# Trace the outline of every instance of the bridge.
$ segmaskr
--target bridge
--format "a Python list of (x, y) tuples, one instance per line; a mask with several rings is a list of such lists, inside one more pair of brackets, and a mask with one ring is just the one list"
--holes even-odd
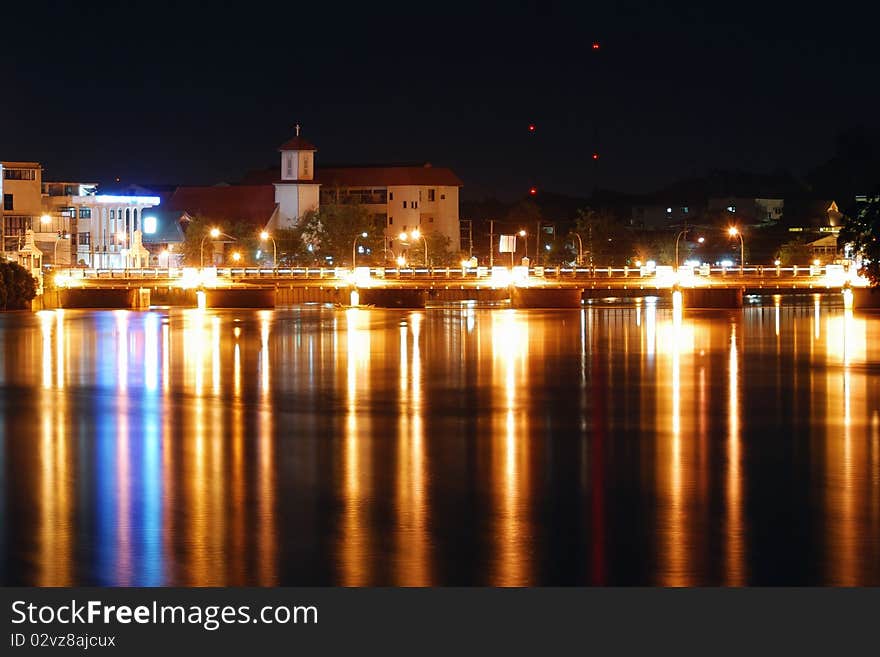
[(880, 307), (880, 293), (871, 295), (864, 282), (840, 265), (783, 266), (674, 268), (585, 267), (403, 268), (359, 267), (354, 270), (343, 268), (289, 268), (269, 269), (245, 267), (220, 268), (70, 269), (55, 270), (37, 307), (111, 307), (136, 308), (160, 305), (219, 307), (271, 307), (309, 303), (390, 307), (417, 307), (446, 302), (510, 303), (514, 307), (578, 307), (591, 298), (669, 296), (679, 289), (686, 308), (741, 308), (744, 295), (833, 293), (851, 290), (857, 307)]

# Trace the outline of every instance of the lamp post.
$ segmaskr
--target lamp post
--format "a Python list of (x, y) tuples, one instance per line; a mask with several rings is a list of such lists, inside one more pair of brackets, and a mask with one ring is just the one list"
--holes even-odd
[(424, 243), (425, 265), (428, 268), (428, 249), (426, 237), (422, 235), (418, 229), (415, 229), (408, 234), (405, 232), (401, 232), (398, 239), (402, 242), (411, 241), (415, 241), (419, 239), (422, 239)]
[(359, 238), (365, 238), (369, 235), (367, 232), (362, 232), (354, 238), (352, 250), (352, 269), (356, 268), (356, 250), (357, 242)]
[(277, 251), (276, 244), (274, 238), (270, 236), (270, 234), (265, 230), (260, 233), (260, 240), (265, 242), (268, 238), (272, 242), (273, 246), (273, 269), (277, 269)]
[(578, 247), (577, 266), (582, 266), (583, 262), (583, 250), (582, 239), (580, 235), (576, 232), (572, 232), (571, 235), (573, 235), (577, 238), (578, 242)]
[(523, 229), (522, 229), (518, 232), (519, 236), (523, 238), (524, 242), (524, 258), (528, 258), (527, 241), (527, 232)]
[[(685, 228), (677, 234), (675, 242), (675, 270), (677, 271), (679, 267), (679, 256), (678, 258), (679, 250), (679, 239), (684, 235), (690, 231), (690, 228)], [(704, 243), (704, 238), (699, 236), (698, 241), (700, 243)]]
[(740, 240), (741, 244), (741, 262), (740, 271), (741, 277), (744, 273), (744, 241), (741, 233), (737, 227), (731, 226), (728, 230), (728, 234), (731, 236), (738, 236)]
[(70, 239), (70, 233), (63, 233), (59, 232), (54, 243), (54, 249), (53, 263), (56, 268), (58, 264), (57, 257), (57, 248), (58, 244), (61, 239)]
[(425, 265), (427, 269), (429, 267), (428, 254), (428, 249), (426, 237), (425, 235), (422, 235), (418, 229), (414, 229), (410, 234), (411, 239), (414, 241), (420, 239), (422, 239), (424, 245), (424, 249)]
[(209, 233), (204, 236), (203, 237), (200, 244), (200, 268), (204, 268), (203, 255), (203, 251), (204, 241), (210, 236), (213, 240), (220, 236), (221, 232), (217, 227), (210, 229)]

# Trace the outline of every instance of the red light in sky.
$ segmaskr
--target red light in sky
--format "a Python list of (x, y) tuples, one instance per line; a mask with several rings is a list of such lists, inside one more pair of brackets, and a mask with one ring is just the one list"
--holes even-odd
[(597, 42), (593, 42), (592, 44), (592, 48), (593, 50), (597, 50), (600, 48), (600, 44)]
[(529, 194), (534, 196), (535, 195), (537, 194), (537, 188), (533, 186), (529, 188)]
[(529, 132), (535, 132), (536, 128), (537, 127), (533, 124), (529, 124), (528, 128)]
[(598, 152), (594, 152), (592, 155), (592, 158), (594, 161), (599, 159), (599, 154)]

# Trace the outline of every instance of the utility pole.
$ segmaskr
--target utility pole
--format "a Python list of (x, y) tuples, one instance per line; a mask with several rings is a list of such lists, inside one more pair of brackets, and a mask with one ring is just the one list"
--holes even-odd
[[(461, 226), (460, 235), (460, 242), (464, 242), (466, 239), (468, 246), (468, 256), (470, 259), (473, 255), (473, 243), (472, 224), (472, 220), (468, 219), (463, 219), (459, 221)], [(465, 232), (466, 231), (467, 236), (465, 239)]]
[(540, 251), (541, 245), (540, 241), (541, 227), (541, 221), (537, 221), (536, 239), (535, 262), (536, 267), (540, 265)]
[(489, 264), (490, 270), (494, 265), (494, 220), (490, 220), (490, 243)]

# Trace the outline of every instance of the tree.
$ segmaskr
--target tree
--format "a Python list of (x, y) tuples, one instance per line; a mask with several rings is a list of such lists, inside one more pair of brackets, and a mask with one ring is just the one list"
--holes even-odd
[[(325, 262), (329, 259), (336, 263), (351, 263), (353, 247), (357, 238), (357, 244), (369, 249), (375, 253), (384, 247), (383, 233), (384, 226), (380, 226), (377, 217), (371, 214), (366, 206), (357, 204), (326, 204), (317, 209), (306, 213), (300, 220), (303, 240), (321, 262)], [(367, 233), (367, 237), (360, 237), (363, 233)]]
[(797, 238), (781, 244), (775, 255), (782, 265), (788, 266), (793, 265), (803, 265), (811, 261), (811, 250), (803, 238)]
[(578, 210), (575, 231), (582, 237), (585, 264), (602, 267), (612, 265), (625, 265), (631, 257), (633, 246), (631, 235), (611, 214), (588, 208)]
[[(224, 251), (236, 251), (241, 255), (241, 259), (237, 264), (251, 264), (254, 260), (257, 249), (265, 249), (265, 245), (261, 246), (259, 238), (259, 230), (249, 223), (240, 221), (217, 221), (201, 216), (195, 216), (186, 224), (184, 241), (182, 247), (185, 263), (191, 266), (201, 266), (203, 255), (205, 265), (212, 265), (212, 255), (214, 251), (214, 243), (219, 241), (232, 243)], [(210, 237), (210, 230), (216, 228), (224, 234), (215, 239)]]
[(21, 309), (26, 309), (30, 307), (30, 302), (36, 295), (37, 288), (36, 281), (27, 269), (13, 262), (0, 262), (0, 303), (4, 310)]
[(847, 217), (838, 237), (838, 247), (846, 251), (849, 247), (853, 258), (861, 263), (859, 270), (870, 282), (872, 286), (880, 285), (880, 234), (880, 189), (867, 201), (858, 203), (852, 215)]

